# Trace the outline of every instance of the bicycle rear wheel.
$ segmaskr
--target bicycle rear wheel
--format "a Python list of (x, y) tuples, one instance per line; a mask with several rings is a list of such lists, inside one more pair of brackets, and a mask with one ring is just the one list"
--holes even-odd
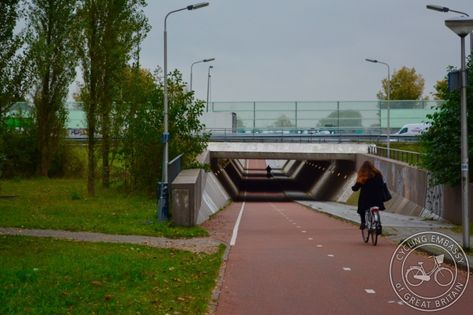
[(365, 225), (364, 229), (361, 230), (362, 236), (363, 241), (366, 243), (369, 241), (370, 229), (371, 216), (368, 209), (368, 211), (365, 212)]
[(377, 213), (375, 211), (371, 217), (372, 220), (371, 225), (370, 232), (371, 230), (371, 235), (372, 245), (375, 246), (377, 245), (378, 237), (378, 233), (377, 233), (379, 221), (378, 218), (379, 218)]

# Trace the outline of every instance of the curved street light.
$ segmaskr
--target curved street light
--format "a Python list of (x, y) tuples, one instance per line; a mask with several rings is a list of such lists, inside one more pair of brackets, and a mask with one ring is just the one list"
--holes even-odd
[(387, 96), (387, 126), (388, 130), (387, 135), (387, 158), (390, 158), (390, 135), (391, 131), (390, 124), (390, 93), (391, 87), (390, 68), (389, 64), (375, 59), (368, 59), (368, 57), (365, 61), (373, 63), (378, 63), (387, 66), (388, 71), (388, 75)]
[(207, 58), (209, 59), (205, 59), (193, 62), (191, 65), (190, 78), (190, 91), (192, 91), (192, 87), (193, 73), (193, 66), (198, 63), (203, 63), (210, 62), (215, 60), (215, 58)]
[(207, 91), (207, 101), (206, 112), (210, 111), (209, 110), (209, 103), (210, 89), (210, 85), (211, 75), (210, 70), (213, 69), (213, 66), (209, 66), (208, 70), (208, 74)]
[[(432, 10), (442, 12), (452, 12), (464, 15), (464, 16), (469, 17), (469, 14), (468, 14), (464, 12), (451, 9), (447, 7), (436, 5), (427, 5), (426, 8)], [(473, 55), (473, 34), (471, 31), (470, 34), (470, 51)]]
[(466, 250), (470, 248), (469, 226), (469, 193), (468, 189), (469, 181), (468, 141), (467, 110), (466, 77), (465, 62), (465, 36), (472, 33), (473, 29), (473, 19), (465, 17), (459, 17), (445, 20), (445, 25), (454, 32), (461, 38), (461, 117), (461, 176), (462, 198), (462, 212), (463, 234), (463, 246)]
[(166, 14), (164, 21), (164, 80), (164, 85), (163, 89), (164, 95), (164, 127), (162, 137), (162, 141), (164, 145), (163, 152), (162, 181), (159, 188), (160, 190), (158, 205), (158, 220), (166, 220), (168, 216), (168, 163), (169, 159), (168, 155), (169, 147), (169, 139), (168, 116), (168, 97), (167, 74), (167, 18), (174, 13), (186, 10), (193, 10), (205, 7), (210, 4), (207, 2), (202, 2), (185, 7), (180, 9), (174, 10)]

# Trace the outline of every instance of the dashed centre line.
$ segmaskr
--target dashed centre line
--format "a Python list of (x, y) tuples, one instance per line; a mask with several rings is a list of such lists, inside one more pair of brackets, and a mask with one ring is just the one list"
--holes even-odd
[(376, 293), (375, 290), (371, 289), (365, 289), (366, 293), (371, 294), (375, 294)]

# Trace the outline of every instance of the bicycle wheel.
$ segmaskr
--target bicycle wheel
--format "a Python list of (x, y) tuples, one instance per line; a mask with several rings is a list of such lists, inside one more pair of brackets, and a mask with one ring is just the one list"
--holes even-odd
[(378, 237), (378, 233), (377, 233), (379, 221), (378, 222), (378, 217), (377, 213), (373, 213), (373, 214), (371, 217), (372, 221), (371, 228), (371, 235), (372, 245), (375, 246), (377, 245)]
[(369, 213), (369, 211), (366, 211), (365, 214), (365, 228), (361, 230), (363, 242), (367, 243), (369, 239), (369, 234), (370, 229), (369, 227), (369, 223), (371, 219)]
[(434, 279), (438, 285), (443, 286), (448, 286), (454, 281), (454, 277), (453, 270), (452, 272), (449, 268), (441, 267), (434, 273)]
[(414, 266), (407, 270), (407, 272), (405, 274), (405, 279), (408, 284), (413, 287), (416, 287), (420, 285), (425, 281), (421, 279), (420, 280), (419, 276), (425, 275), (425, 274), (421, 268), (417, 266)]

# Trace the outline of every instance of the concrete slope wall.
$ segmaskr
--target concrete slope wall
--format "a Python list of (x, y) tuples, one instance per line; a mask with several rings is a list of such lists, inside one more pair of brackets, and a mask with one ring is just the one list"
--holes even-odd
[(231, 199), (213, 173), (207, 173), (200, 169), (190, 169), (188, 170), (183, 170), (176, 178), (171, 185), (171, 206), (172, 220), (175, 224), (183, 226), (192, 226), (202, 223), (208, 219), (210, 215), (214, 214), (220, 209), (226, 206)]
[[(356, 161), (358, 169), (365, 160), (370, 160), (383, 174), (386, 182), (393, 196), (392, 200), (386, 203), (387, 211), (408, 215), (425, 217), (434, 219), (438, 219), (442, 218), (456, 224), (461, 224), (462, 220), (461, 213), (461, 193), (459, 187), (451, 187), (444, 185), (439, 185), (433, 186), (429, 184), (429, 175), (427, 171), (411, 166), (405, 163), (371, 155), (359, 154)], [(470, 222), (473, 222), (473, 185), (470, 184), (470, 205), (469, 214)]]

